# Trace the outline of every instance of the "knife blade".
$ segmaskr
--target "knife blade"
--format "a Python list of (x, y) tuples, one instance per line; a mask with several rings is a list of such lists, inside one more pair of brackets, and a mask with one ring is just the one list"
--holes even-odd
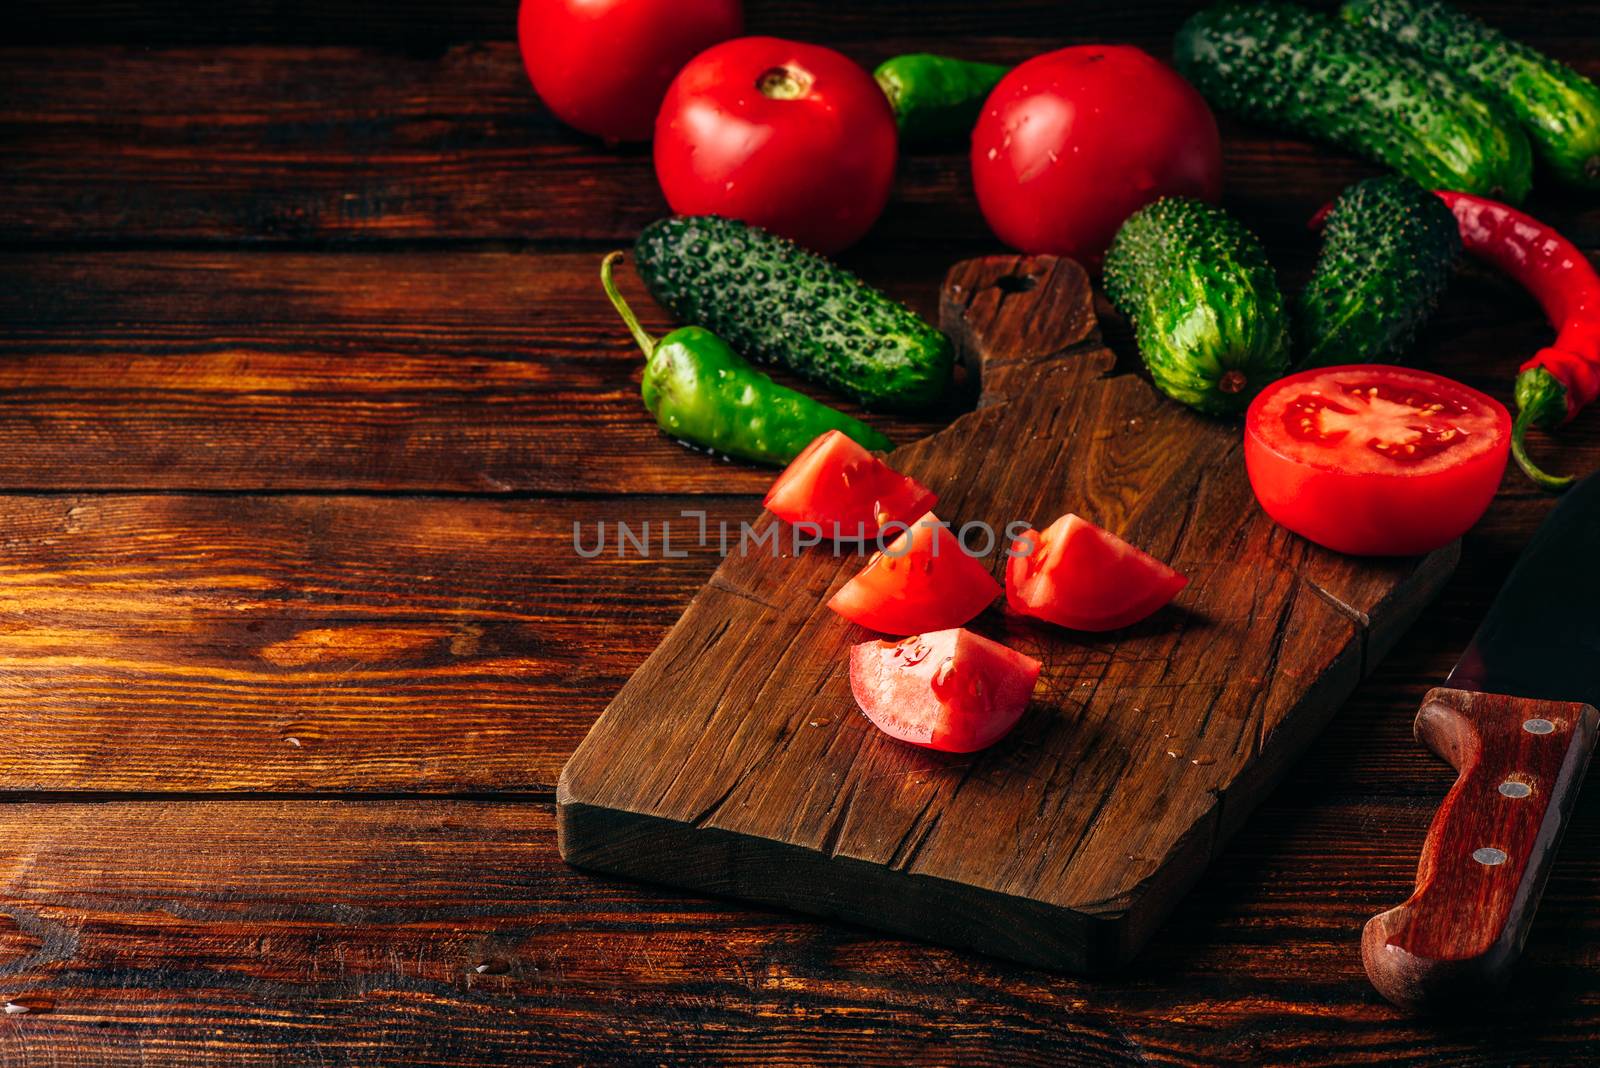
[(1427, 831), (1413, 894), (1405, 903), (1370, 919), (1363, 932), (1362, 951), (1367, 973), (1383, 996), (1405, 1007), (1450, 1005), (1503, 985), (1527, 935), (1544, 883), (1596, 743), (1600, 693), (1600, 474), (1590, 476), (1564, 496), (1524, 551), (1446, 683), (1426, 694), (1415, 723), (1415, 736), (1456, 768), (1459, 775)]
[(1595, 665), (1600, 656), (1600, 476), (1590, 476), (1566, 494), (1523, 552), (1464, 654), (1444, 683), (1454, 689), (1600, 705), (1600, 672)]

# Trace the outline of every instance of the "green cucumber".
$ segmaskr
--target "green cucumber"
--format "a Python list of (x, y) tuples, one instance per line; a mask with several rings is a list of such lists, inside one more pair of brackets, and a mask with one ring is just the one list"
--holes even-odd
[(1174, 45), (1177, 67), (1211, 102), (1222, 110), (1337, 144), (1389, 166), (1426, 187), (1455, 189), (1520, 202), (1531, 188), (1532, 155), (1528, 140), (1511, 115), (1445, 70), (1432, 66), (1383, 36), (1286, 2), (1221, 4), (1192, 16), (1179, 30)]
[(1325, 222), (1324, 241), (1312, 277), (1294, 305), (1295, 336), (1303, 367), (1395, 360), (1402, 358), (1422, 325), (1432, 316), (1463, 249), (1457, 219), (1439, 198), (1405, 177), (1391, 175), (1364, 180), (1349, 187), (1334, 202)]
[(883, 63), (874, 71), (874, 76), (892, 105), (902, 140), (909, 144), (935, 144), (969, 137), (988, 95), (1011, 68), (924, 53), (897, 55)]
[(1448, 4), (1431, 0), (1349, 0), (1339, 12), (1347, 22), (1375, 30), (1450, 71), (1511, 111), (1521, 123), (1541, 158), (1562, 181), (1586, 189), (1600, 189), (1600, 87), (1568, 66), (1518, 42)]
[(1287, 371), (1290, 356), (1288, 316), (1273, 271), (1257, 238), (1226, 212), (1198, 200), (1168, 196), (1129, 216), (1113, 240), (1104, 262), (1104, 287), (1113, 304), (1133, 322), (1138, 348), (1156, 386), (1167, 395), (1202, 412), (1220, 415), (1241, 414), (1254, 394)]
[(910, 310), (826, 259), (756, 226), (714, 216), (672, 216), (651, 224), (637, 237), (635, 263), (651, 294), (680, 320), (706, 327), (748, 358), (784, 365), (873, 409), (924, 410), (943, 400), (951, 379), (954, 352), (948, 339)]

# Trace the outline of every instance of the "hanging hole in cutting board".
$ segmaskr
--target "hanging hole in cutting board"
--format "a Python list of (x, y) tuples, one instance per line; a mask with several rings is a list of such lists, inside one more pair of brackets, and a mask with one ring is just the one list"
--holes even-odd
[(1031, 275), (1012, 274), (1002, 276), (996, 280), (995, 284), (1003, 293), (1012, 294), (1029, 292), (1037, 287), (1038, 283), (1037, 277)]

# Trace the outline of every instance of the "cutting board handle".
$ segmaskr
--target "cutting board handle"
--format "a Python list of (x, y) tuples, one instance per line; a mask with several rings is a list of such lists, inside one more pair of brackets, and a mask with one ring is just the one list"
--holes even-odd
[(1403, 904), (1372, 918), (1363, 930), (1362, 949), (1366, 971), (1377, 989), (1394, 1003), (1411, 1008), (1450, 1005), (1500, 986), (1522, 949), (1550, 867), (1595, 744), (1597, 713), (1593, 706), (1435, 688), (1427, 694), (1415, 722), (1416, 737), (1457, 769), (1460, 774), (1436, 815), (1424, 843), (1413, 895)]
[[(1043, 366), (1075, 346), (1099, 340), (1091, 286), (1083, 268), (1073, 260), (1052, 256), (1006, 256), (983, 257), (959, 262), (948, 273), (941, 291), (940, 326), (955, 344), (957, 363), (979, 388), (979, 408), (1019, 396)], [(1097, 343), (1089, 347), (1108, 370), (1113, 361)]]

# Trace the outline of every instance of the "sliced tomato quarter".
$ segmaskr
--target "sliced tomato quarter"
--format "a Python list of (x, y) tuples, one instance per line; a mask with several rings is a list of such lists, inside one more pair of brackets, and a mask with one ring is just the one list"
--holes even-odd
[(852, 647), (850, 681), (858, 706), (879, 729), (903, 742), (944, 751), (963, 753), (985, 748), (1005, 736), (1020, 719), (1029, 702), (1041, 668), (1041, 662), (981, 636), (959, 628), (913, 636), (897, 641), (869, 641)]
[(1077, 630), (1098, 632), (1116, 629), (1141, 621), (1171, 601), (1188, 582), (1184, 575), (1115, 535), (1069, 512), (1043, 531), (1025, 530), (1013, 543), (1006, 574), (1007, 603), (1013, 611)]
[(1511, 418), (1506, 408), (1493, 398), (1453, 380), (1423, 371), (1384, 365), (1355, 365), (1308, 370), (1271, 384), (1252, 402), (1246, 417), (1245, 459), (1251, 485), (1263, 509), (1280, 525), (1335, 551), (1361, 555), (1417, 555), (1436, 549), (1458, 538), (1480, 518), (1497, 490), (1509, 455)]
[(982, 563), (964, 550), (958, 537), (929, 512), (912, 522), (906, 531), (870, 559), (866, 566), (831, 598), (827, 605), (846, 619), (882, 633), (906, 635), (961, 626), (977, 615), (999, 595), (1002, 589)]
[(863, 539), (876, 537), (884, 525), (892, 522), (907, 523), (927, 513), (936, 503), (936, 495), (913, 478), (900, 474), (864, 447), (838, 430), (830, 430), (813, 441), (776, 479), (764, 500), (765, 508), (791, 524), (815, 524), (823, 536), (836, 539)]

